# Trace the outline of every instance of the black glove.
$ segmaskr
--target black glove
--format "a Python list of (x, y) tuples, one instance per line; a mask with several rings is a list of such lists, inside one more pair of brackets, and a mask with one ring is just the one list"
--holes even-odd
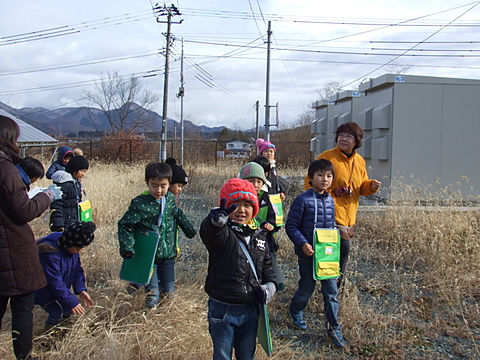
[(133, 258), (134, 254), (132, 251), (128, 251), (124, 252), (122, 257), (125, 259), (129, 259)]
[(232, 204), (227, 210), (226, 205), (226, 200), (227, 199), (223, 198), (220, 201), (220, 207), (213, 208), (210, 212), (209, 216), (210, 216), (212, 224), (219, 227), (223, 226), (227, 223), (229, 214), (230, 214), (236, 210), (237, 206), (236, 204)]

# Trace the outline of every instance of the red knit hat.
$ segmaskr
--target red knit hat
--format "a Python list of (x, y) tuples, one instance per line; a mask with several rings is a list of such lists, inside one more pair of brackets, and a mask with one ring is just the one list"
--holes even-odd
[(253, 213), (252, 217), (254, 217), (258, 214), (259, 210), (259, 205), (258, 198), (256, 194), (256, 190), (252, 183), (248, 181), (239, 178), (235, 178), (227, 181), (220, 190), (219, 199), (225, 198), (227, 200), (226, 205), (227, 209), (231, 205), (237, 201), (241, 200), (245, 200), (251, 203), (253, 207)]

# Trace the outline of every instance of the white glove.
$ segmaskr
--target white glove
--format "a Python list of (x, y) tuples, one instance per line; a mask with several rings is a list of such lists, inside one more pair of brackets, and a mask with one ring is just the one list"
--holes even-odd
[(272, 282), (267, 282), (266, 284), (260, 285), (260, 286), (265, 293), (266, 294), (265, 299), (265, 303), (269, 303), (272, 299), (274, 295), (276, 292), (276, 287), (274, 283)]

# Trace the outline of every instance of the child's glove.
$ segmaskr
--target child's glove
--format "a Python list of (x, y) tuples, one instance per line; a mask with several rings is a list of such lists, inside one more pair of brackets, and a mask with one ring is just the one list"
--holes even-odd
[(236, 204), (232, 204), (228, 209), (224, 206), (226, 206), (226, 200), (227, 199), (223, 198), (220, 201), (220, 207), (213, 208), (210, 212), (209, 216), (210, 216), (212, 224), (218, 227), (224, 226), (227, 223), (229, 214), (230, 214), (236, 210), (237, 206)]
[(272, 282), (267, 282), (266, 284), (260, 285), (260, 286), (257, 290), (257, 296), (260, 304), (266, 304), (270, 302), (276, 292), (276, 287), (274, 283)]
[(56, 184), (53, 184), (43, 191), (50, 199), (51, 202), (57, 200), (61, 199), (63, 193), (60, 187), (55, 185)]
[(134, 257), (134, 252), (130, 251), (125, 251), (122, 255), (123, 258), (126, 259), (130, 259)]

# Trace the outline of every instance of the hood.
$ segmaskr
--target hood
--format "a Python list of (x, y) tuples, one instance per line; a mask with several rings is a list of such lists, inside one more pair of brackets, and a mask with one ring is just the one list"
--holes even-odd
[(60, 251), (60, 249), (58, 245), (58, 238), (63, 234), (60, 232), (56, 232), (48, 235), (38, 240), (37, 245), (39, 253), (39, 254), (46, 253), (56, 252)]
[(71, 174), (67, 172), (62, 170), (57, 170), (52, 176), (52, 181), (56, 183), (64, 183), (69, 181), (74, 182), (75, 180)]
[(71, 148), (68, 146), (62, 146), (58, 148), (57, 152), (58, 156), (57, 157), (57, 161), (64, 166), (65, 166), (65, 164), (63, 160), (64, 156), (69, 152), (73, 152), (72, 148)]
[(17, 164), (21, 161), (21, 157), (17, 154), (14, 153), (10, 151), (4, 150), (0, 150), (0, 159), (9, 161), (16, 165)]
[(31, 183), (30, 179), (24, 170), (20, 165), (16, 165), (16, 167), (22, 179), (22, 180), (25, 184), (27, 188), (27, 190), (29, 190)]

